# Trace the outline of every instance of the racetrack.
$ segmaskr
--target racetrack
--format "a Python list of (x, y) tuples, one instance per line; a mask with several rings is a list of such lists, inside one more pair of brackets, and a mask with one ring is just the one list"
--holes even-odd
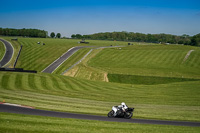
[(74, 47), (70, 49), (60, 57), (51, 64), (46, 68), (41, 72), (48, 73), (52, 73), (66, 60), (77, 51), (82, 48), (91, 47), (89, 46), (76, 46), (78, 47)]
[(9, 62), (11, 59), (13, 55), (13, 53), (14, 51), (12, 46), (9, 42), (2, 39), (0, 39), (0, 42), (1, 40), (4, 44), (6, 48), (6, 52), (3, 58), (0, 62), (0, 67), (4, 67), (8, 62), (9, 64)]
[(82, 114), (76, 114), (72, 113), (60, 112), (51, 111), (35, 109), (27, 107), (14, 106), (12, 105), (0, 104), (0, 112), (4, 112), (20, 114), (33, 115), (46, 116), (64, 118), (82, 119), (93, 120), (105, 121), (118, 122), (124, 122), (133, 123), (148, 124), (152, 124), (167, 125), (184, 126), (189, 126), (200, 127), (200, 122), (193, 122), (175, 121), (155, 120), (145, 119), (131, 119), (113, 118), (109, 118), (105, 116), (101, 116)]
[[(66, 60), (72, 55), (80, 49), (82, 48), (95, 47), (93, 46), (75, 46), (77, 47), (73, 47), (70, 49), (60, 57), (47, 67), (41, 72), (48, 73), (52, 73)], [(121, 46), (104, 46), (102, 47), (96, 47), (99, 48), (104, 48), (119, 47), (123, 47)]]

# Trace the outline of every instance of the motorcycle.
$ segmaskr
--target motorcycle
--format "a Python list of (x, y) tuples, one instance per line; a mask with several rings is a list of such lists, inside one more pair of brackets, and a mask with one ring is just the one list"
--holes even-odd
[[(124, 111), (121, 109), (117, 107), (119, 106), (113, 106), (111, 111), (106, 115), (111, 118), (113, 117), (122, 118), (130, 119), (133, 115), (134, 108), (128, 108)], [(114, 116), (114, 108), (117, 108), (116, 116)]]

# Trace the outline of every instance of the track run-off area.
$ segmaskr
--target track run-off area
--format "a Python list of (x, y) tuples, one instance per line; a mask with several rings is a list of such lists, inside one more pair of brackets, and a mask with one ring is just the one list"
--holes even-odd
[(0, 112), (14, 113), (19, 114), (33, 115), (44, 116), (52, 117), (65, 118), (81, 119), (92, 120), (106, 121), (115, 122), (123, 122), (132, 123), (149, 124), (167, 125), (181, 126), (185, 126), (200, 127), (200, 122), (195, 122), (177, 121), (172, 121), (160, 120), (142, 119), (138, 119), (132, 118), (132, 119), (114, 118), (109, 118), (105, 116), (90, 115), (84, 114), (79, 114), (63, 112), (49, 111), (45, 110), (35, 109), (32, 107), (24, 106), (13, 104), (1, 103), (0, 106)]

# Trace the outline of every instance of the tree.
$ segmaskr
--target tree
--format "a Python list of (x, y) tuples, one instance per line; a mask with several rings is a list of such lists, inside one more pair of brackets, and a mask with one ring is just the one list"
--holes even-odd
[(76, 34), (76, 38), (81, 39), (82, 37), (82, 35), (80, 34)]
[(76, 38), (76, 36), (77, 35), (73, 34), (72, 33), (71, 38)]
[(39, 37), (46, 38), (48, 33), (47, 32), (47, 31), (36, 29), (24, 29), (26, 28), (20, 29), (4, 28), (0, 28), (0, 35), (13, 36), (19, 36), (34, 37)]
[(73, 34), (72, 33), (71, 38), (82, 39), (84, 37), (80, 34), (75, 34), (77, 35)]
[(200, 46), (200, 33), (196, 35), (191, 38), (191, 42), (190, 45), (195, 46)]
[(44, 31), (40, 31), (38, 34), (38, 37), (45, 38), (47, 37), (48, 33), (49, 32), (42, 30)]
[(52, 37), (50, 38), (54, 38), (55, 37), (55, 33), (53, 32), (51, 32), (50, 36)]
[(57, 33), (56, 36), (56, 38), (61, 38), (61, 34), (59, 33)]

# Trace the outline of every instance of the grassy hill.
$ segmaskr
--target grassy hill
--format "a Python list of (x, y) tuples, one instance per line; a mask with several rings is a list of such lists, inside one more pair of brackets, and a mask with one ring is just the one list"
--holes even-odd
[[(12, 58), (11, 61), (5, 66), (8, 67), (13, 68), (14, 64), (15, 61), (17, 56), (20, 49), (20, 44), (16, 41), (14, 41), (10, 40), (14, 37), (8, 37), (2, 36), (4, 37), (0, 37), (6, 40), (11, 43), (14, 49), (14, 53)], [(1, 50), (3, 50), (2, 48)]]
[(1, 117), (0, 118), (0, 127), (1, 131), (5, 132), (26, 133), (28, 132), (31, 133), (39, 132), (44, 133), (67, 132), (74, 133), (86, 133), (90, 132), (101, 133), (106, 133), (111, 132), (120, 133), (124, 132), (129, 133), (133, 133), (131, 132), (138, 133), (144, 132), (153, 133), (169, 133), (167, 132), (174, 133), (178, 133), (189, 132), (198, 133), (199, 131), (199, 127), (191, 127), (177, 126), (155, 125), (142, 124), (126, 123), (112, 122), (108, 122), (89, 120), (67, 119), (48, 117), (35, 116), (14, 114), (2, 113), (0, 113)]
[[(118, 81), (124, 83), (128, 83), (132, 84), (132, 82), (128, 82), (128, 80), (124, 82), (125, 79), (130, 79), (135, 79), (141, 77), (140, 83), (142, 83), (143, 79), (146, 80), (146, 77), (151, 80), (146, 84), (150, 84), (154, 82), (158, 83), (158, 79), (164, 79), (161, 81), (166, 81), (166, 83), (176, 80), (171, 80), (172, 78), (185, 80), (185, 78), (196, 79), (200, 79), (200, 59), (199, 61), (200, 53), (200, 48), (196, 47), (178, 45), (172, 45), (168, 46), (162, 45), (135, 45), (121, 48), (111, 48), (107, 49), (95, 50), (89, 55), (85, 61), (84, 61), (78, 66), (71, 70), (71, 73), (75, 72), (77, 73), (72, 76), (76, 77), (85, 78), (95, 80), (103, 80), (104, 75), (109, 75), (108, 77), (110, 81)], [(190, 50), (194, 50), (188, 57), (185, 61), (186, 55)], [(95, 79), (90, 75), (96, 75), (101, 77)], [(70, 75), (70, 71), (66, 75)]]
[[(17, 42), (24, 46), (23, 47), (21, 54), (16, 67), (21, 67), (28, 70), (34, 70), (41, 71), (43, 70), (55, 60), (59, 57), (69, 49), (74, 46), (75, 46), (75, 42), (73, 41), (71, 41), (67, 43), (66, 42), (65, 40), (57, 39), (51, 39), (33, 38), (21, 38), (17, 39), (20, 40)], [(37, 42), (40, 42), (40, 44), (37, 44)], [(45, 45), (42, 45), (42, 43), (45, 43)]]
[[(25, 69), (28, 70), (34, 70), (39, 71), (39, 72), (43, 70), (55, 60), (61, 56), (63, 54), (69, 49), (76, 46), (84, 45), (86, 44), (81, 44), (77, 43), (81, 40), (75, 39), (62, 39), (42, 38), (28, 38), (18, 37), (18, 41), (11, 41), (12, 37), (1, 37), (11, 42), (14, 46), (16, 53), (18, 53), (20, 45), (23, 45), (23, 48), (19, 59), (16, 67), (20, 67)], [(100, 41), (90, 40), (89, 43), (90, 41), (89, 45), (94, 46), (101, 46), (120, 45), (124, 45), (128, 43), (124, 42), (104, 41)], [(45, 45), (41, 45), (44, 43), (45, 43)], [(40, 42), (40, 44), (37, 43)]]
[(5, 53), (5, 47), (1, 41), (0, 42), (0, 61), (1, 61)]
[(1, 72), (0, 79), (0, 95), (1, 101), (5, 100), (6, 102), (15, 103), (33, 106), (37, 108), (52, 110), (72, 112), (91, 114), (106, 115), (113, 105), (119, 104), (121, 101), (125, 101), (129, 106), (133, 106), (136, 108), (135, 112), (134, 117), (141, 118), (167, 119), (180, 120), (184, 120), (199, 121), (200, 119), (199, 115), (200, 111), (199, 94), (200, 81), (191, 81), (176, 83), (156, 85), (134, 85), (114, 83), (109, 83), (85, 80), (51, 74), (41, 74), (17, 73)]
[[(200, 78), (200, 59), (199, 61), (200, 53), (200, 48), (193, 47), (189, 46), (175, 46), (177, 45), (166, 46), (160, 45), (152, 46), (146, 45), (148, 46), (135, 46), (125, 47), (121, 49), (116, 48), (110, 49), (105, 49), (100, 52), (96, 55), (88, 62), (88, 66), (94, 67), (108, 72), (109, 73), (126, 74), (137, 75), (150, 76), (173, 77), (191, 77)], [(183, 62), (183, 61), (187, 53), (187, 52), (192, 49), (196, 50), (195, 51), (194, 50), (185, 62)]]
[[(106, 115), (113, 105), (119, 104), (123, 101), (127, 103), (130, 107), (135, 107), (134, 117), (139, 118), (173, 120), (196, 121), (200, 121), (200, 105), (199, 101), (200, 89), (200, 48), (188, 46), (166, 45), (153, 45), (146, 44), (142, 45), (135, 42), (133, 46), (128, 46), (126, 42), (89, 40), (89, 45), (98, 46), (122, 45), (127, 47), (117, 48), (109, 48), (95, 49), (79, 64), (64, 74), (67, 76), (59, 75), (83, 57), (91, 48), (82, 49), (73, 55), (65, 62), (52, 74), (39, 73), (46, 67), (70, 48), (75, 46), (84, 45), (76, 43), (81, 40), (68, 39), (34, 38), (18, 38), (18, 41), (11, 41), (17, 52), (21, 43), (23, 47), (17, 66), (21, 68), (40, 71), (36, 74), (26, 73), (20, 73), (0, 72), (0, 101), (6, 100), (6, 102), (27, 105), (42, 109), (89, 114)], [(3, 114), (4, 118), (0, 118), (3, 122), (5, 131), (9, 129), (4, 122), (6, 117), (15, 124), (17, 120), (11, 120), (11, 116), (17, 119), (22, 116), (16, 115)], [(136, 124), (139, 133), (143, 127), (149, 131), (150, 127), (142, 126)], [(85, 122), (76, 120), (71, 121), (82, 126)], [(187, 59), (184, 61), (185, 57), (190, 50), (194, 50)], [(161, 127), (155, 129), (156, 131), (167, 130), (166, 127)], [(129, 125), (126, 130), (130, 132), (134, 128)], [(35, 117), (32, 119), (40, 121), (42, 117)], [(37, 42), (45, 43), (45, 45), (37, 44)], [(33, 121), (27, 115), (27, 120)], [(3, 37), (10, 41), (10, 37)], [(75, 128), (72, 123), (70, 128)], [(55, 121), (49, 117), (50, 121)], [(119, 125), (115, 122), (114, 126)], [(175, 133), (177, 128), (173, 129)], [(47, 125), (44, 121), (41, 122)], [(59, 122), (55, 124), (60, 125)], [(86, 122), (91, 124), (93, 122)]]

